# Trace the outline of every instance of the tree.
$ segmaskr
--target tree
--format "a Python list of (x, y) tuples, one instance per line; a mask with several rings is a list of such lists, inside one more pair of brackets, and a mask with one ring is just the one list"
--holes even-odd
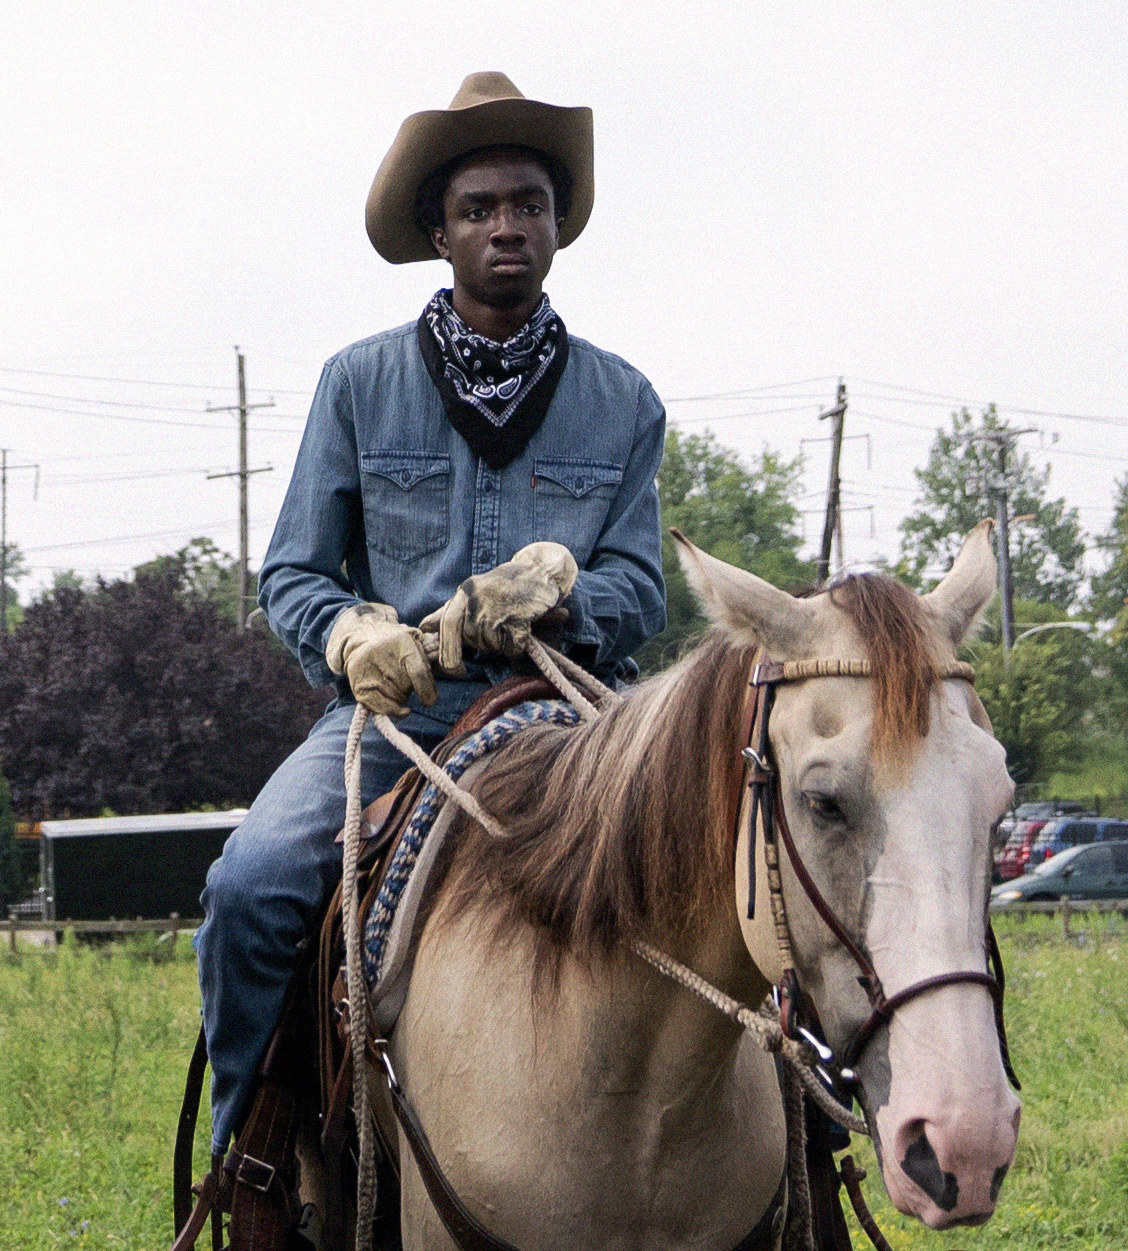
[(25, 559), (16, 544), (9, 542), (4, 544), (2, 593), (0, 598), (5, 608), (6, 629), (14, 628), (20, 619), (22, 612), (17, 598), (16, 583), (27, 577), (28, 571)]
[[(1099, 679), (1095, 674), (1099, 645), (1082, 632), (1068, 628), (1050, 630), (1032, 635), (1010, 650), (1009, 663), (1002, 650), (998, 599), (990, 607), (981, 636), (968, 649), (976, 671), (975, 687), (990, 716), (994, 733), (1007, 750), (1008, 769), (1017, 784), (1046, 783), (1055, 772), (1066, 771), (1081, 761), (1098, 726), (1091, 711), (1098, 702)], [(1043, 603), (1021, 600), (1015, 603), (1016, 618), (1027, 626), (1069, 620), (1063, 613)]]
[(1109, 532), (1097, 538), (1096, 545), (1107, 557), (1109, 562), (1107, 568), (1092, 578), (1090, 607), (1097, 618), (1114, 622), (1114, 635), (1128, 634), (1128, 475), (1117, 481), (1113, 520)]
[(99, 580), (87, 587), (59, 586), (31, 603), (19, 628), (0, 643), (0, 768), (9, 779), (15, 809), (26, 818), (96, 815), (105, 809), (124, 814), (247, 804), (282, 758), (301, 741), (325, 703), (324, 693), (311, 692), (294, 663), (272, 638), (254, 631), (238, 636), (213, 601), (190, 586), (186, 569), (175, 563), (114, 582)]
[(1108, 564), (1104, 571), (1094, 576), (1091, 582), (1090, 609), (1095, 618), (1112, 624), (1106, 641), (1103, 670), (1106, 680), (1100, 711), (1108, 729), (1122, 739), (1128, 734), (1128, 475), (1117, 482), (1113, 518), (1110, 530), (1096, 540), (1097, 547), (1108, 557)]
[[(952, 414), (950, 431), (938, 430), (925, 467), (914, 471), (923, 493), (917, 510), (903, 520), (899, 575), (922, 589), (936, 582), (951, 565), (964, 537), (980, 519), (996, 516), (995, 490), (998, 477), (996, 444), (975, 436), (1011, 430), (990, 405), (977, 423), (967, 408)], [(1010, 516), (1032, 515), (1032, 521), (1012, 528), (1010, 538), (1012, 580), (1015, 597), (1050, 603), (1065, 611), (1076, 599), (1083, 579), (1082, 560), (1085, 549), (1077, 511), (1066, 506), (1064, 499), (1046, 499), (1050, 469), (1036, 470), (1028, 454), (1011, 445), (1006, 471)]]
[(180, 578), (188, 591), (214, 604), (225, 617), (234, 622), (238, 608), (238, 560), (223, 551), (208, 537), (198, 536), (171, 556), (159, 557), (138, 567), (134, 572), (147, 574), (167, 571)]
[(22, 859), (16, 837), (16, 823), (10, 801), (10, 789), (4, 776), (0, 772), (0, 909), (6, 909), (8, 905), (19, 901), (26, 885)]
[[(699, 547), (726, 561), (752, 571), (780, 586), (792, 586), (813, 581), (813, 565), (800, 559), (799, 513), (795, 503), (802, 460), (785, 461), (767, 447), (750, 467), (734, 452), (719, 446), (713, 434), (684, 435), (673, 429), (667, 433), (664, 459), (657, 478), (664, 528), (676, 526)], [(705, 624), (682, 574), (671, 537), (663, 535), (663, 568), (667, 589), (668, 628), (638, 651), (637, 659), (645, 670), (657, 669), (675, 655), (686, 638)]]

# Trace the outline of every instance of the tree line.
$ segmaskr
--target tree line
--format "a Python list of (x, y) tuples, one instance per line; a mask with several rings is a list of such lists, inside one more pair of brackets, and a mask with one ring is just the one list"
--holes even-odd
[[(323, 709), (328, 694), (310, 690), (291, 656), (264, 630), (235, 631), (236, 563), (207, 539), (196, 539), (180, 552), (139, 567), (126, 579), (85, 581), (66, 573), (24, 607), (16, 602), (17, 582), (28, 572), (17, 549), (8, 553), (8, 630), (0, 636), (0, 898), (11, 898), (10, 830), (15, 816), (27, 820), (246, 805)], [(1094, 761), (1128, 790), (1128, 476), (1118, 484), (1112, 527), (1095, 541), (1104, 567), (1092, 577), (1084, 569), (1085, 540), (1075, 509), (1048, 494), (1049, 473), (1018, 452), (1011, 459), (1007, 486), (1012, 514), (1029, 518), (1011, 532), (1015, 612), (1019, 628), (1071, 619), (1093, 627), (1091, 633), (1056, 628), (1025, 638), (1004, 663), (997, 602), (968, 654), (977, 668), (977, 684), (1018, 783), (1043, 783)], [(676, 525), (706, 550), (792, 591), (812, 584), (815, 568), (800, 556), (800, 459), (788, 460), (766, 447), (750, 461), (721, 446), (711, 434), (689, 435), (671, 429), (658, 482), (665, 526)], [(942, 577), (967, 531), (994, 510), (989, 449), (973, 435), (1007, 430), (992, 408), (976, 417), (962, 410), (938, 433), (918, 477), (920, 499), (901, 525), (901, 550), (888, 570), (923, 591)], [(703, 626), (667, 536), (664, 549), (669, 625), (638, 657), (652, 672), (673, 660)]]

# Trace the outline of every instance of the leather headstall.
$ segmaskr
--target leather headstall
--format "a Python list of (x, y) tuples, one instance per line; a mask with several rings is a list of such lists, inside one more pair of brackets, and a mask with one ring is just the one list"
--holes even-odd
[[(1004, 1071), (1015, 1089), (1021, 1088), (1011, 1063), (1003, 1016), (1004, 972), (997, 942), (989, 921), (986, 928), (985, 970), (953, 970), (924, 978), (888, 997), (873, 963), (859, 941), (849, 933), (812, 878), (795, 845), (784, 807), (779, 771), (772, 756), (769, 724), (777, 687), (782, 683), (834, 676), (869, 678), (873, 672), (868, 659), (812, 659), (773, 663), (761, 649), (753, 660), (742, 721), (741, 746), (744, 768), (741, 789), (748, 788), (748, 919), (755, 916), (757, 837), (758, 825), (768, 857), (781, 842), (799, 884), (813, 907), (859, 968), (858, 980), (869, 1000), (871, 1011), (846, 1048), (840, 1063), (834, 1064), (830, 1083), (848, 1088), (856, 1081), (852, 1069), (879, 1028), (889, 1023), (897, 1009), (923, 993), (944, 986), (963, 983), (982, 985), (991, 994)], [(792, 961), (783, 900), (778, 878), (769, 873), (769, 889), (779, 897), (772, 902), (785, 972), (774, 992), (784, 1033), (793, 1038), (803, 1037), (818, 1050), (826, 1068), (833, 1064), (832, 1052), (821, 1043), (822, 1034), (812, 1000), (802, 991)], [(971, 666), (958, 661), (940, 675), (943, 679), (975, 680)], [(742, 809), (739, 793), (735, 805), (738, 835)]]

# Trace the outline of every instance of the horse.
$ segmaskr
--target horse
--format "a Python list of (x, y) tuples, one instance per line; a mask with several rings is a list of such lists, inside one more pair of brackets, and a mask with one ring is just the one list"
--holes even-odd
[[(991, 834), (1012, 800), (1004, 752), (956, 654), (995, 588), (989, 521), (972, 530), (945, 579), (921, 597), (883, 574), (853, 574), (799, 599), (676, 538), (687, 577), (713, 623), (702, 645), (584, 725), (531, 727), (485, 761), (470, 789), (507, 834), (500, 839), (467, 819), (447, 856), (441, 884), (422, 928), (409, 993), (386, 1052), (450, 1184), (483, 1227), (524, 1251), (568, 1248), (726, 1251), (741, 1244), (780, 1190), (787, 1136), (776, 1065), (740, 1027), (639, 959), (638, 943), (652, 943), (746, 1004), (758, 1004), (784, 971), (772, 898), (767, 823), (748, 816), (746, 703), (755, 663), (799, 662), (777, 686), (763, 744), (776, 774), (775, 807), (798, 854), (778, 857), (776, 870), (796, 974), (834, 1053), (855, 1055), (856, 1090), (893, 1205), (934, 1229), (988, 1220), (1015, 1150), (1021, 1106), (1008, 1085), (986, 954)], [(367, 1072), (378, 1121), (399, 1149), (404, 1251), (454, 1247), (387, 1103), (387, 1090), (374, 1063)], [(879, 985), (884, 1014), (859, 970), (859, 958)]]

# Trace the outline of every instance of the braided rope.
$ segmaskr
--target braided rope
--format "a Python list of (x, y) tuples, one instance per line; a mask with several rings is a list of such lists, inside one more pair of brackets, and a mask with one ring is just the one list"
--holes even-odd
[[(872, 665), (868, 659), (834, 658), (830, 659), (813, 658), (781, 662), (779, 666), (782, 681), (799, 681), (810, 678), (839, 676), (860, 677), (872, 677)], [(939, 673), (940, 679), (958, 679), (974, 682), (974, 668), (968, 663), (956, 661)]]
[(852, 1132), (868, 1136), (869, 1132), (864, 1120), (838, 1102), (826, 1089), (811, 1070), (817, 1058), (806, 1044), (784, 1036), (777, 1013), (765, 1006), (755, 1011), (728, 995), (686, 966), (643, 940), (634, 940), (631, 945), (634, 952), (660, 972), (707, 1002), (751, 1033), (759, 1046), (766, 1052), (779, 1055), (793, 1067), (806, 1093), (833, 1120)]
[(388, 715), (376, 715), (375, 720), (376, 727), (384, 737), (413, 763), (431, 784), (460, 807), (492, 836), (502, 840), (506, 835), (504, 828), (483, 808), (474, 795), (463, 788), (412, 739), (397, 728)]
[(357, 884), (357, 869), (360, 845), (361, 801), (361, 740), (369, 711), (358, 702), (350, 725), (345, 754), (346, 808), (344, 835), (342, 896), (345, 910), (346, 971), (349, 1002), (349, 1027), (354, 1076), (353, 1086), (354, 1112), (359, 1138), (360, 1156), (358, 1167), (355, 1251), (368, 1251), (376, 1202), (376, 1178), (373, 1125), (369, 1105), (369, 1089), (364, 1070), (369, 1019), (367, 986), (363, 972)]

